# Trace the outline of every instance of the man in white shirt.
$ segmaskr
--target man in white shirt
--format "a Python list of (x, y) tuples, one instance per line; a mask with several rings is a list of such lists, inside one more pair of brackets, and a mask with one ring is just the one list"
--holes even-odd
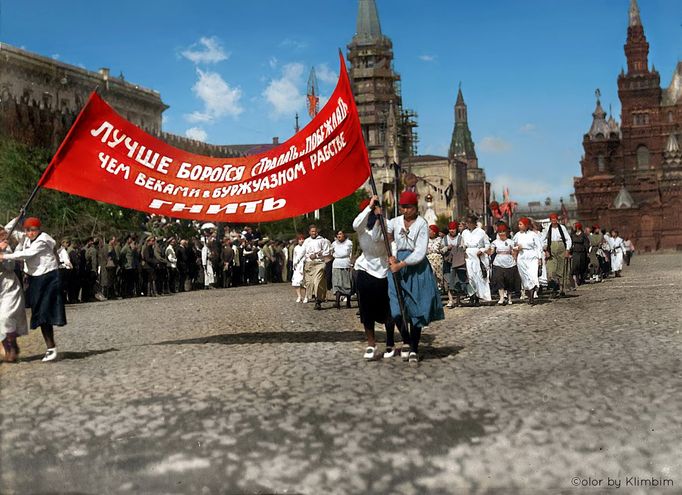
[(322, 302), (326, 299), (327, 288), (325, 272), (326, 262), (331, 257), (331, 245), (329, 241), (323, 237), (319, 236), (317, 225), (311, 225), (309, 228), (309, 237), (305, 240), (303, 245), (305, 252), (305, 268), (306, 300), (315, 294), (315, 309), (320, 311)]
[(555, 295), (559, 290), (561, 296), (565, 295), (564, 290), (565, 279), (570, 275), (567, 271), (567, 265), (572, 245), (571, 237), (565, 226), (558, 223), (558, 214), (552, 213), (549, 216), (551, 222), (548, 228), (542, 231), (542, 240), (546, 261), (548, 285)]

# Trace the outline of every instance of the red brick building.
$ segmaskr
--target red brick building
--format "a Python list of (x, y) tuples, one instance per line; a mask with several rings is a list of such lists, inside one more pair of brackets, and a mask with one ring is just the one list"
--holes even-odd
[(582, 177), (575, 178), (574, 184), (578, 207), (578, 216), (586, 224), (618, 229), (622, 237), (630, 237), (639, 251), (650, 251), (661, 249), (682, 249), (682, 155), (678, 144), (682, 130), (682, 62), (678, 62), (671, 84), (666, 88), (661, 88), (659, 73), (648, 62), (649, 47), (636, 0), (631, 0), (626, 43), (624, 47), (627, 60), (627, 72), (622, 71), (618, 78), (618, 92), (622, 109), (620, 126), (611, 115), (607, 120), (598, 95), (591, 128), (583, 137), (584, 156), (581, 161)]

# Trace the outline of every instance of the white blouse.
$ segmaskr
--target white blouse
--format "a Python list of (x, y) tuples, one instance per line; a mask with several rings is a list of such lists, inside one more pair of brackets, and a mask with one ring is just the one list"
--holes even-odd
[(492, 265), (504, 268), (512, 268), (516, 266), (516, 262), (512, 254), (512, 250), (514, 246), (514, 241), (510, 239), (503, 241), (498, 237), (490, 245), (494, 247), (496, 255)]
[[(59, 268), (58, 259), (55, 252), (56, 241), (46, 233), (42, 231), (33, 242), (23, 233), (15, 231), (13, 235), (19, 242), (17, 249), (14, 253), (5, 253), (4, 258), (8, 260), (19, 260), (24, 262), (24, 271), (30, 276), (38, 276), (43, 275)], [(15, 219), (7, 225), (6, 230), (10, 231)]]
[(534, 232), (529, 230), (525, 232), (518, 231), (513, 238), (515, 244), (519, 249), (518, 257), (525, 259), (541, 259), (543, 255), (543, 248), (540, 236)]
[(388, 256), (378, 220), (375, 223), (372, 230), (367, 230), (367, 219), (370, 213), (369, 205), (353, 220), (353, 229), (358, 233), (358, 244), (363, 253), (355, 260), (354, 269), (363, 271), (376, 278), (382, 279), (387, 277), (388, 273)]
[(408, 265), (415, 265), (421, 262), (426, 256), (429, 238), (428, 237), (428, 225), (424, 217), (418, 216), (409, 228), (405, 228), (404, 217), (402, 215), (387, 221), (387, 230), (389, 234), (393, 234), (393, 236), (397, 251), (407, 250), (412, 252), (403, 261)]
[(320, 262), (321, 263), (325, 262), (323, 258), (329, 256), (331, 253), (331, 243), (325, 238), (318, 235), (316, 238), (308, 237), (304, 242), (303, 246), (305, 250), (305, 257), (306, 261), (316, 263)]
[(477, 248), (478, 253), (485, 253), (490, 245), (489, 239), (486, 233), (481, 228), (477, 227), (472, 231), (466, 229), (461, 233), (462, 245), (468, 250), (469, 254), (473, 254), (472, 251)]
[(332, 254), (334, 258), (332, 268), (345, 269), (349, 269), (351, 266), (351, 257), (353, 245), (352, 241), (350, 239), (346, 239), (342, 242), (335, 240), (331, 246)]

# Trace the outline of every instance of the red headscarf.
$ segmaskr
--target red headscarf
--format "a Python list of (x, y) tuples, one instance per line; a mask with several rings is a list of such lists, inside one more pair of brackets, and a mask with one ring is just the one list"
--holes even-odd
[(36, 217), (28, 217), (30, 218), (26, 218), (23, 224), (24, 229), (25, 228), (40, 228), (41, 226), (41, 221)]
[(558, 215), (556, 213), (552, 213), (549, 215), (549, 219), (552, 220), (558, 220)]
[(519, 219), (519, 223), (523, 224), (526, 228), (529, 228), (531, 224), (531, 223), (530, 219), (526, 217), (523, 217)]
[(576, 230), (582, 230), (583, 227), (581, 223), (577, 222), (576, 222), (574, 227), (575, 227)]
[(453, 222), (449, 222), (448, 227), (449, 230), (457, 230), (459, 225), (456, 221), (451, 221)]
[(508, 226), (505, 224), (501, 224), (497, 226), (497, 231), (498, 233), (503, 232), (508, 232), (509, 230)]
[(429, 229), (436, 234), (440, 233), (439, 232), (439, 229), (437, 225), (434, 224), (429, 226)]
[(409, 191), (404, 191), (400, 196), (399, 200), (399, 204), (402, 205), (417, 205), (418, 203), (418, 198), (416, 193)]

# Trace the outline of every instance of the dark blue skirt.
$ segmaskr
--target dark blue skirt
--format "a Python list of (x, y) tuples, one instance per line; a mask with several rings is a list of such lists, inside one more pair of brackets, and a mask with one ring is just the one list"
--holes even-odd
[[(424, 258), (418, 265), (410, 265), (400, 270), (397, 274), (404, 300), (407, 320), (415, 326), (423, 327), (428, 326), (430, 322), (444, 319), (444, 312), (440, 293), (437, 286), (436, 281), (428, 260)], [(391, 313), (394, 319), (401, 316), (395, 283), (393, 275), (389, 274), (388, 278), (389, 294)], [(398, 251), (397, 256), (398, 261), (402, 261), (412, 252), (406, 251)]]
[(28, 276), (29, 282), (26, 296), (27, 306), (31, 308), (32, 312), (30, 327), (33, 329), (37, 328), (44, 324), (50, 324), (58, 326), (62, 326), (66, 325), (66, 318), (59, 274), (58, 270), (54, 270), (45, 274), (37, 276)]

